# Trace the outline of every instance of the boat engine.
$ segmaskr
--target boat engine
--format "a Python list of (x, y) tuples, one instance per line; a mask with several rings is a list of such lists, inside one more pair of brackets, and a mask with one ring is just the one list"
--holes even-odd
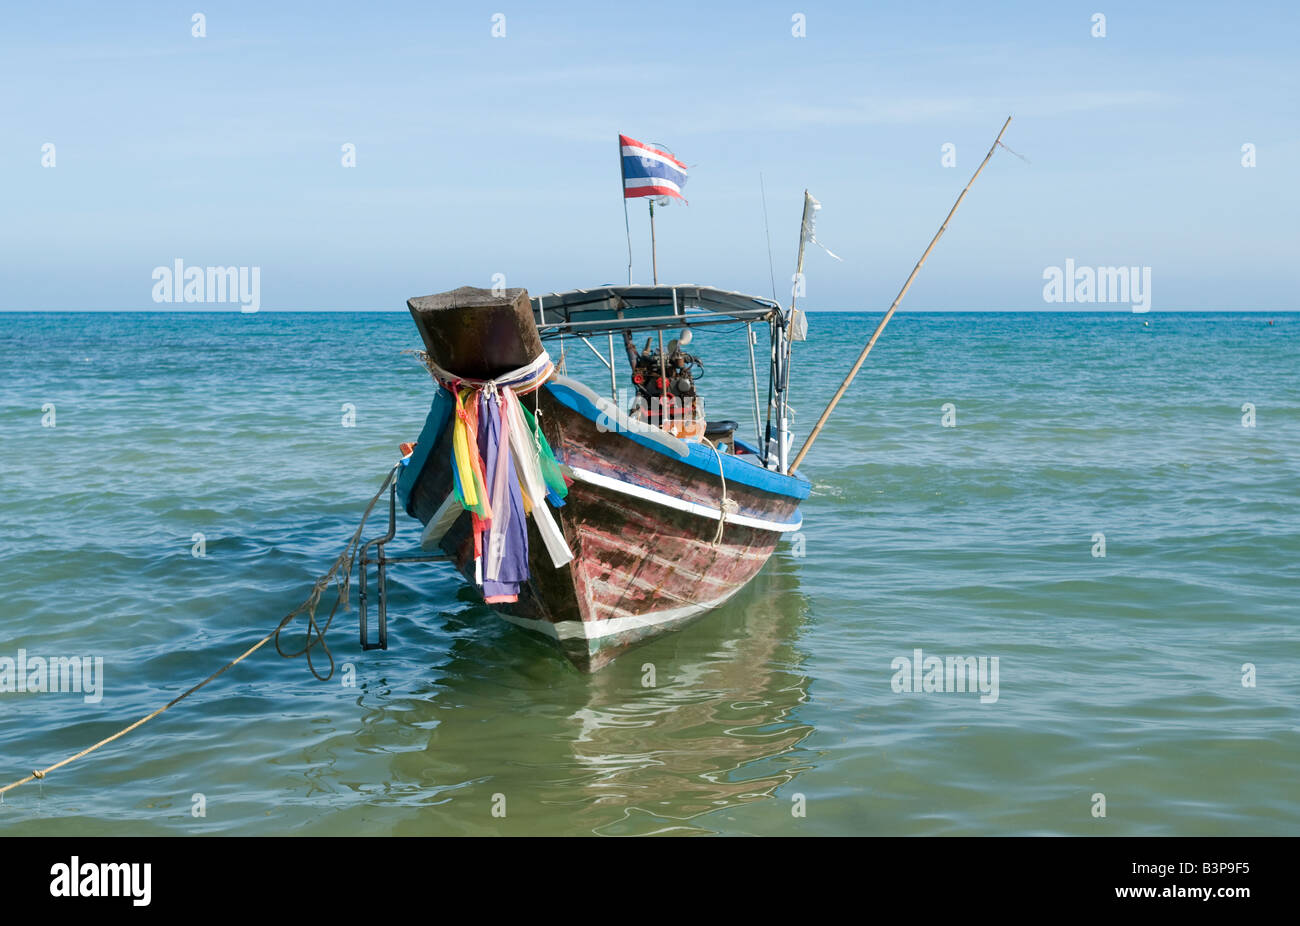
[(703, 360), (681, 349), (691, 341), (691, 331), (685, 330), (680, 339), (671, 340), (663, 352), (652, 346), (654, 339), (649, 337), (640, 351), (635, 350), (630, 332), (624, 332), (625, 345), (633, 367), (632, 379), (636, 392), (635, 404), (630, 413), (639, 420), (646, 421), (684, 439), (698, 438), (704, 434), (705, 426), (702, 404), (696, 388), (696, 377), (703, 375)]

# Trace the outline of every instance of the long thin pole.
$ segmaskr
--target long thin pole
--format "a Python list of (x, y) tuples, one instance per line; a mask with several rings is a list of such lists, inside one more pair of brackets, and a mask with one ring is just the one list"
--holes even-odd
[(1011, 121), (1010, 115), (1002, 127), (985, 157), (960, 194), (941, 226), (920, 258), (891, 306), (880, 322), (843, 382), (822, 414), (790, 467), (789, 472), (793, 473), (798, 467), (816, 439), (825, 423), (855, 377), (923, 265), (973, 184), (993, 155)]
[(654, 222), (654, 205), (653, 198), (649, 198), (649, 212), (650, 228), (652, 248), (652, 275), (653, 283), (657, 286), (657, 261)]
[(767, 208), (765, 194), (765, 186), (763, 180), (763, 175), (760, 171), (760, 190), (765, 226), (765, 233), (767, 241), (767, 245), (769, 261), (769, 270), (773, 302), (776, 302), (778, 297), (776, 292), (773, 261)]

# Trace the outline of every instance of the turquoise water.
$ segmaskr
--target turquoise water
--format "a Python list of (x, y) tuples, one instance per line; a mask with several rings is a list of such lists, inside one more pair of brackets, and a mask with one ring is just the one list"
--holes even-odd
[[(623, 834), (1295, 834), (1300, 831), (1300, 510), (1300, 316), (1243, 314), (977, 314), (902, 314), (894, 320), (803, 468), (815, 485), (802, 535), (784, 543), (759, 578), (733, 601), (688, 629), (630, 653), (593, 678), (576, 673), (548, 647), (490, 615), (442, 564), (394, 566), (390, 651), (360, 652), (353, 609), (335, 623), (330, 642), (350, 672), (324, 684), (268, 648), (127, 738), (3, 798), (0, 833)], [(420, 346), (406, 314), (11, 314), (0, 316), (0, 514), (0, 656), (102, 656), (103, 698), (91, 704), (77, 693), (0, 693), (0, 786), (71, 754), (162, 704), (245, 649), (297, 604), (340, 549), (403, 441), (417, 436), (433, 389), (425, 371), (400, 350)], [(808, 343), (797, 345), (792, 401), (805, 433), (876, 322), (876, 314), (814, 314)], [(920, 648), (926, 656), (998, 658), (997, 700), (961, 691), (895, 692), (893, 662)], [(743, 341), (699, 335), (711, 416), (753, 422)], [(609, 376), (581, 344), (566, 350), (571, 370), (602, 391)], [(396, 547), (416, 546), (416, 524), (404, 522)], [(1255, 427), (1243, 427), (1243, 403), (1255, 406)]]

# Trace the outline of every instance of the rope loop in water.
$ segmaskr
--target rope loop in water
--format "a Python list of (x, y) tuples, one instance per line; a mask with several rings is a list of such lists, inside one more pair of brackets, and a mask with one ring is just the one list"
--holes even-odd
[[(316, 581), (311, 594), (305, 602), (280, 621), (275, 630), (263, 637), (237, 657), (200, 682), (180, 694), (167, 703), (122, 729), (73, 755), (0, 788), (0, 803), (6, 792), (35, 780), (42, 780), (50, 773), (111, 743), (156, 717), (196, 692), (274, 639), (280, 655), (291, 658), (306, 654), (310, 669), (317, 679), (324, 681), (332, 676), (335, 664), (324, 637), (340, 605), (346, 609), (352, 569), (366, 520), (398, 471), (400, 462), (389, 471), (381, 486), (367, 505), (359, 526), (344, 550), (327, 573)], [(292, 620), (305, 611), (308, 615), (308, 638), (302, 649), (286, 653), (280, 646), (279, 635)], [(340, 592), (323, 627), (316, 622), (315, 611), (324, 588), (343, 569), (342, 577), (336, 580)], [(320, 646), (331, 661), (329, 672), (323, 676), (311, 661), (311, 649)]]

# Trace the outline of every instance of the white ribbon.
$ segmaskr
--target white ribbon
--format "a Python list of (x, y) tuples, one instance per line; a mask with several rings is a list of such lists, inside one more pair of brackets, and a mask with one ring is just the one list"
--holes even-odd
[(574, 556), (552, 515), (546, 497), (547, 492), (539, 461), (540, 455), (533, 433), (525, 421), (516, 396), (511, 393), (503, 404), (503, 419), (508, 418), (510, 423), (508, 430), (511, 450), (517, 474), (533, 503), (532, 514), (555, 567), (560, 567), (573, 560)]

